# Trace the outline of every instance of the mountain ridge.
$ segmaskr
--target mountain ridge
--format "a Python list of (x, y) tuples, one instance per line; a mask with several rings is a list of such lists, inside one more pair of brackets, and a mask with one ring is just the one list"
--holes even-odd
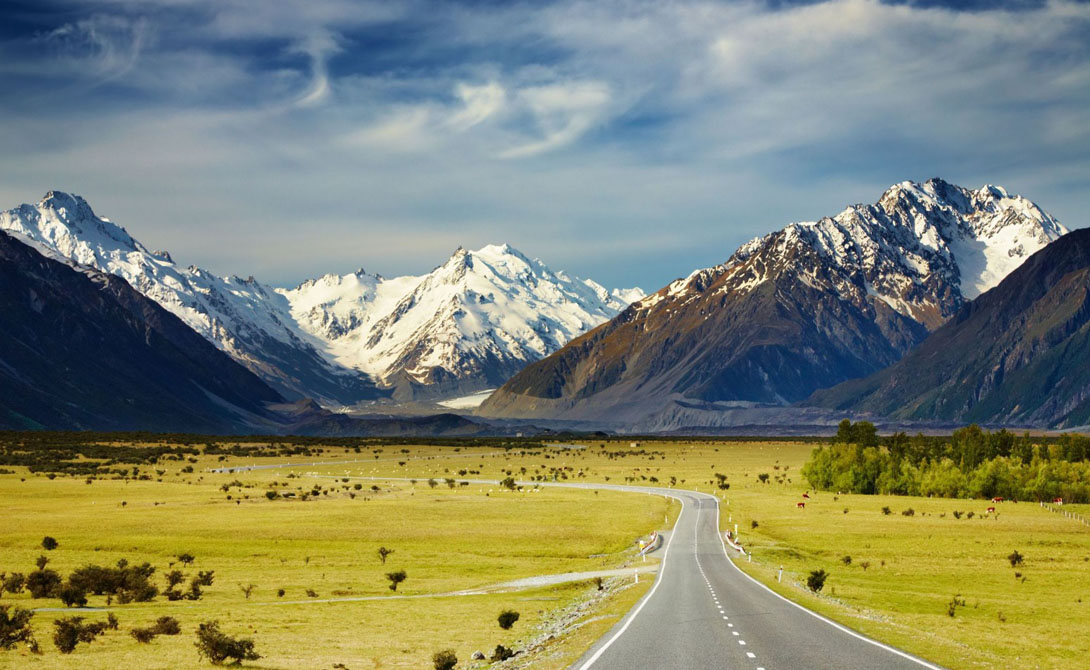
[(971, 191), (935, 178), (924, 183), (902, 182), (889, 188), (874, 205), (856, 205), (814, 222), (795, 223), (744, 244), (723, 264), (699, 270), (630, 305), (622, 314), (519, 373), (481, 405), (480, 415), (497, 417), (644, 420), (677, 402), (785, 404), (804, 399), (818, 388), (874, 372), (897, 361), (972, 297), (1067, 229), (1033, 203), (993, 185)]

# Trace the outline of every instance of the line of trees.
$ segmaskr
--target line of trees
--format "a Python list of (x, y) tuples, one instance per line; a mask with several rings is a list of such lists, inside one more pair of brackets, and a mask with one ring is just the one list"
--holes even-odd
[(872, 425), (866, 422), (853, 423), (844, 420), (832, 445), (815, 448), (801, 471), (812, 486), (820, 490), (834, 490), (862, 494), (920, 495), (959, 498), (988, 498), (999, 496), (1011, 499), (1046, 500), (1061, 497), (1067, 502), (1090, 503), (1090, 438), (1079, 435), (1066, 434), (1048, 443), (1038, 443), (1027, 434), (1018, 436), (1005, 430), (990, 432), (973, 425), (957, 430), (950, 436), (908, 436), (902, 432), (882, 439), (877, 436)]

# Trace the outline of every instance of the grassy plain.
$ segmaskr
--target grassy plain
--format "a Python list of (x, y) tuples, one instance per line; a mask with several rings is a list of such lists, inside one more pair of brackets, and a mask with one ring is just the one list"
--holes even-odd
[[(252, 637), (264, 659), (246, 665), (266, 668), (331, 667), (340, 662), (351, 668), (430, 667), (430, 654), (449, 646), (465, 661), (475, 649), (489, 653), (498, 643), (517, 648), (549, 613), (575, 604), (597, 590), (587, 582), (501, 592), (489, 588), (503, 581), (548, 574), (615, 568), (631, 557), (634, 540), (662, 525), (670, 507), (662, 498), (559, 489), (508, 491), (496, 486), (428, 486), (426, 463), (453, 450), (420, 447), (390, 463), (414, 462), (423, 476), (415, 484), (405, 481), (365, 483), (307, 476), (308, 468), (216, 474), (205, 471), (222, 463), (213, 457), (199, 457), (192, 473), (182, 473), (183, 462), (160, 462), (161, 477), (146, 481), (34, 476), (21, 468), (0, 478), (4, 520), (0, 536), (0, 571), (29, 573), (38, 555), (47, 554), (50, 567), (64, 575), (80, 565), (152, 562), (157, 586), (178, 553), (190, 552), (197, 561), (182, 571), (215, 570), (215, 581), (200, 601), (113, 604), (122, 628), (64, 657), (51, 645), (52, 620), (61, 614), (41, 611), (35, 618), (35, 631), (45, 653), (0, 652), (0, 667), (59, 668), (78, 662), (84, 668), (177, 668), (197, 665), (192, 632), (200, 620), (219, 619), (227, 633)], [(602, 634), (646, 587), (651, 579), (600, 604), (587, 631)], [(140, 645), (126, 633), (130, 627), (147, 625), (165, 613), (180, 619), (184, 634)], [(32, 600), (25, 594), (5, 594), (0, 602), (28, 607), (61, 607), (58, 600)], [(582, 647), (550, 649), (548, 667), (559, 667), (582, 652)], [(502, 609), (516, 609), (523, 616), (511, 631), (501, 631), (495, 618)], [(337, 454), (339, 476), (346, 467), (360, 472), (359, 454)], [(409, 577), (392, 593), (384, 573), (404, 568)], [(39, 546), (44, 534), (56, 538), (61, 546), (47, 553)], [(395, 549), (383, 566), (377, 554), (379, 545)], [(268, 490), (297, 495), (295, 499), (266, 499)], [(298, 497), (317, 486), (323, 491), (304, 502)], [(441, 595), (466, 590), (486, 590), (476, 595)], [(105, 597), (90, 597), (90, 606), (105, 606)], [(80, 613), (90, 620), (105, 619), (105, 613)], [(248, 599), (240, 587), (255, 584)], [(405, 598), (351, 601), (397, 595)]]
[[(985, 501), (842, 495), (811, 491), (804, 510), (795, 507), (808, 487), (799, 472), (813, 446), (789, 442), (642, 442), (590, 440), (586, 449), (509, 450), (441, 447), (387, 447), (379, 454), (332, 451), (291, 468), (232, 474), (202, 472), (209, 467), (291, 460), (202, 457), (190, 476), (167, 463), (163, 482), (96, 481), (88, 486), (82, 479), (0, 476), (0, 496), (10, 519), (0, 536), (0, 570), (30, 570), (44, 533), (62, 541), (52, 564), (62, 571), (90, 561), (149, 560), (162, 568), (180, 550), (198, 556), (194, 569), (216, 569), (216, 583), (198, 604), (127, 605), (118, 612), (123, 628), (179, 611), (186, 635), (153, 641), (154, 656), (123, 634), (77, 649), (83, 667), (135, 667), (125, 659), (163, 659), (161, 668), (194, 663), (191, 631), (197, 620), (219, 617), (230, 631), (252, 634), (265, 657), (255, 667), (330, 667), (339, 661), (351, 668), (429, 667), (430, 652), (450, 645), (462, 657), (532, 637), (537, 624), (588, 595), (588, 584), (557, 586), (510, 593), (339, 603), (309, 602), (304, 589), (314, 589), (320, 598), (389, 595), (383, 572), (404, 567), (410, 576), (397, 593), (424, 595), (476, 588), (525, 576), (613, 567), (621, 562), (635, 537), (670, 522), (677, 510), (658, 497), (559, 489), (514, 493), (493, 485), (446, 486), (444, 480), (505, 478), (669, 485), (718, 493), (724, 501), (720, 527), (738, 530), (754, 561), (738, 563), (746, 572), (791, 598), (850, 626), (950, 668), (1017, 667), (1066, 668), (1084, 665), (1090, 645), (1090, 528), (1031, 503), (1002, 503), (996, 515), (983, 516)], [(535, 667), (561, 669), (609, 627), (643, 591), (628, 589), (582, 618), (589, 622), (541, 657)], [(309, 501), (264, 499), (273, 481), (277, 491), (301, 494), (317, 484), (331, 491)], [(18, 656), (19, 667), (66, 667), (49, 643), (42, 658)], [(499, 631), (494, 616), (508, 606), (524, 615), (511, 633)], [(823, 593), (812, 595), (803, 586), (807, 573), (817, 568), (830, 573)], [(381, 543), (396, 550), (384, 568), (373, 553)], [(47, 641), (52, 615), (39, 614), (39, 638)], [(1017, 549), (1026, 559), (1013, 568), (1006, 557)], [(237, 586), (258, 584), (249, 602)], [(715, 488), (716, 472), (725, 475), (730, 489)], [(219, 487), (236, 479), (244, 484), (224, 492)], [(782, 564), (785, 581), (776, 584), (776, 571)]]

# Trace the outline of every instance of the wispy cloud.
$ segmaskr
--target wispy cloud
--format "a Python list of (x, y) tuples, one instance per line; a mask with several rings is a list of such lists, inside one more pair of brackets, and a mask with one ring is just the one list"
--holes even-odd
[[(849, 202), (872, 200), (889, 182), (940, 175), (970, 184), (997, 181), (1038, 200), (1069, 225), (1079, 226), (1090, 197), (1090, 4), (1064, 0), (958, 10), (954, 5), (828, 0), (822, 2), (569, 0), (528, 4), (319, 0), (257, 4), (240, 0), (122, 0), (96, 5), (43, 0), (41, 14), (0, 15), (9, 27), (0, 43), (0, 152), (0, 207), (15, 206), (53, 187), (80, 191), (102, 210), (180, 258), (287, 283), (315, 273), (391, 259), (402, 267), (378, 267), (387, 274), (428, 268), (408, 267), (423, 238), (474, 244), (505, 239), (552, 263), (615, 284), (657, 284), (727, 257), (738, 242), (789, 221), (833, 213)], [(382, 239), (381, 255), (367, 240)]]

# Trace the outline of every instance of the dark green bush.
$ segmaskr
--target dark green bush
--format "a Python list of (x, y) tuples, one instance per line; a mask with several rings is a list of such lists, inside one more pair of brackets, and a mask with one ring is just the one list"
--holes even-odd
[(433, 655), (433, 662), (435, 670), (451, 670), (458, 664), (458, 659), (453, 650), (450, 649), (437, 652)]
[(196, 644), (200, 657), (206, 659), (214, 665), (223, 665), (228, 659), (234, 659), (233, 664), (238, 664), (245, 660), (256, 660), (261, 657), (254, 650), (254, 643), (251, 639), (233, 638), (220, 631), (217, 620), (199, 624), (197, 632), (197, 640)]
[(509, 610), (505, 610), (499, 614), (498, 619), (499, 626), (503, 629), (506, 630), (510, 629), (519, 619), (520, 615), (517, 611)]
[(34, 615), (33, 611), (18, 607), (13, 607), (9, 605), (0, 605), (0, 650), (8, 650), (13, 648), (20, 642), (30, 645), (34, 644), (34, 639), (30, 623)]
[(55, 571), (51, 569), (39, 569), (28, 574), (25, 581), (25, 589), (30, 592), (32, 599), (45, 598), (54, 596), (62, 581), (60, 575)]
[(807, 579), (807, 585), (809, 589), (815, 593), (821, 591), (828, 576), (828, 575), (824, 569), (811, 571)]

